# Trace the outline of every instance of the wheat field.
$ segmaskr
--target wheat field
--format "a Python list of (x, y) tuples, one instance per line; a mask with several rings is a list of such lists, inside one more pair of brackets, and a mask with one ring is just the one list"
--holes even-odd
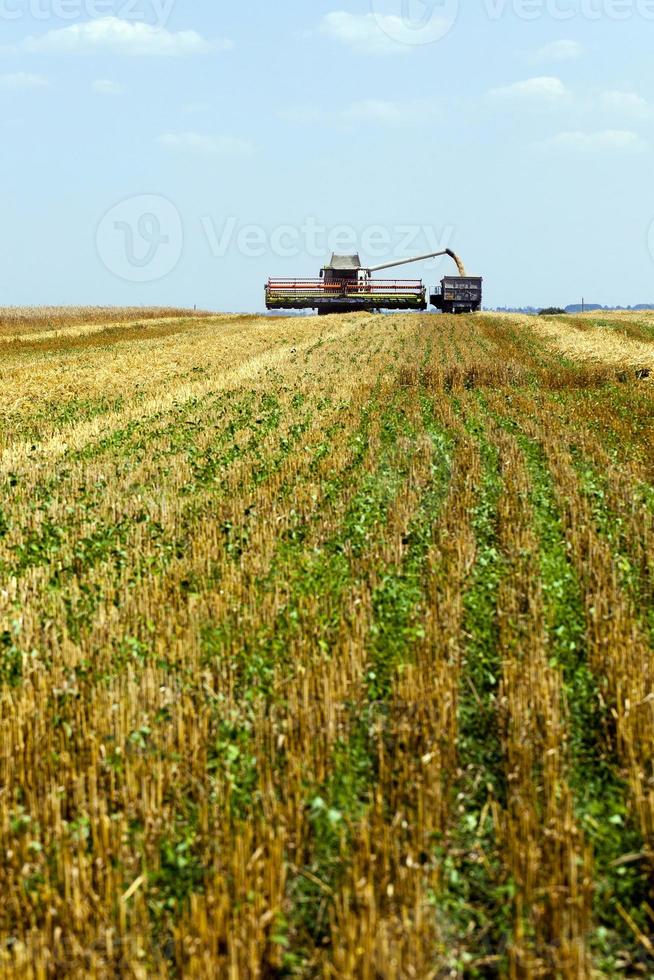
[(0, 976), (8, 978), (355, 978), (381, 980), (473, 977), (530, 978), (654, 977), (654, 318), (646, 314), (569, 317), (371, 315), (283, 318), (202, 315), (178, 311), (0, 311)]

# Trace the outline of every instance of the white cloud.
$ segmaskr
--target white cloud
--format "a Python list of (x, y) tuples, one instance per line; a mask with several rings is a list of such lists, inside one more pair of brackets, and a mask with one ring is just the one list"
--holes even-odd
[(615, 112), (624, 116), (628, 115), (639, 117), (645, 117), (651, 115), (652, 109), (646, 100), (635, 92), (616, 90), (603, 92), (600, 100), (603, 108), (609, 111)]
[(585, 53), (585, 49), (579, 42), (564, 39), (549, 43), (531, 54), (530, 58), (533, 62), (540, 63), (550, 61), (562, 61), (575, 60), (581, 58)]
[(187, 150), (198, 154), (212, 156), (239, 156), (250, 155), (255, 150), (252, 142), (229, 136), (217, 136), (201, 134), (191, 132), (163, 134), (159, 139), (159, 143), (164, 147), (175, 150)]
[(178, 56), (204, 54), (219, 50), (226, 50), (231, 47), (231, 42), (225, 40), (209, 41), (193, 30), (174, 32), (137, 21), (126, 21), (114, 16), (109, 16), (51, 31), (38, 37), (30, 36), (20, 43), (19, 48), (33, 53), (90, 54), (105, 53), (132, 56)]
[(106, 95), (122, 95), (126, 93), (127, 89), (123, 84), (110, 80), (103, 79), (101, 80), (94, 81), (92, 85), (92, 90), (96, 93)]
[(630, 151), (642, 149), (647, 145), (636, 132), (625, 130), (604, 130), (593, 132), (573, 131), (560, 133), (553, 137), (543, 141), (539, 145), (544, 148), (554, 150), (591, 152), (595, 153), (619, 151)]
[(566, 98), (568, 94), (567, 88), (559, 78), (547, 76), (528, 79), (507, 86), (493, 89), (489, 91), (488, 96), (493, 99), (500, 101), (513, 102), (526, 102), (557, 103)]
[(320, 31), (330, 38), (349, 47), (357, 53), (375, 55), (402, 54), (411, 51), (409, 44), (397, 43), (402, 39), (403, 31), (409, 39), (410, 29), (400, 17), (392, 15), (354, 14), (342, 11), (328, 13), (322, 20)]
[(341, 109), (332, 111), (309, 108), (299, 108), (284, 111), (281, 115), (287, 121), (297, 125), (327, 124), (338, 125), (367, 124), (388, 127), (399, 127), (419, 125), (424, 122), (438, 118), (440, 114), (440, 108), (435, 102), (427, 100), (392, 101), (373, 99), (355, 101)]
[(50, 86), (50, 81), (42, 75), (22, 72), (7, 74), (0, 75), (0, 90), (18, 90), (41, 89)]

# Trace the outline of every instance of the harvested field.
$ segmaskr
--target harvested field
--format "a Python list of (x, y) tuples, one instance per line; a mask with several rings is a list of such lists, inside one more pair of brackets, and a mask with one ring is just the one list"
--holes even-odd
[(654, 375), (654, 314), (605, 313), (598, 320), (597, 316), (582, 316), (530, 318), (528, 322), (536, 333), (550, 341), (557, 350), (573, 360), (588, 361), (636, 369), (645, 377)]
[(280, 319), (161, 313), (146, 319), (141, 311), (98, 312), (0, 326), (0, 567), (0, 978), (350, 978), (393, 980), (457, 977), (574, 978), (654, 977), (654, 389), (642, 370), (654, 364), (654, 340), (573, 318), (354, 315)]
[(118, 324), (187, 317), (199, 317), (210, 315), (201, 312), (173, 309), (150, 308), (86, 307), (38, 307), (32, 308), (0, 307), (0, 338), (39, 333), (58, 333), (71, 334), (78, 328), (86, 329)]

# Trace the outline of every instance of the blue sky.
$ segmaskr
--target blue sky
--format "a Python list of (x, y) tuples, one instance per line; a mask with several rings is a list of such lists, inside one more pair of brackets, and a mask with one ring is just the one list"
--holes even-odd
[[(471, 272), (485, 276), (487, 305), (562, 304), (585, 299), (610, 304), (654, 301), (654, 68), (654, 0), (323, 0), (222, 4), (200, 0), (0, 0), (0, 100), (1, 304), (177, 304), (229, 310), (259, 310), (267, 275), (315, 275), (331, 246), (347, 252), (351, 243), (373, 262), (449, 245), (462, 255)], [(450, 269), (443, 261), (406, 269), (432, 284)]]

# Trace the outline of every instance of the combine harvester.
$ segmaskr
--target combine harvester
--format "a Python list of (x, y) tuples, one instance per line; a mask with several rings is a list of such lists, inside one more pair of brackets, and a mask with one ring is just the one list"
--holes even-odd
[(322, 268), (319, 279), (269, 279), (265, 292), (267, 310), (316, 310), (319, 315), (360, 311), (378, 312), (382, 310), (427, 311), (427, 290), (421, 280), (385, 280), (372, 278), (373, 273), (446, 255), (450, 256), (456, 263), (460, 275), (445, 277), (429, 298), (431, 305), (446, 313), (471, 313), (481, 310), (483, 278), (467, 276), (463, 263), (453, 251), (447, 250), (370, 267), (362, 267), (359, 255), (333, 255), (330, 264)]

